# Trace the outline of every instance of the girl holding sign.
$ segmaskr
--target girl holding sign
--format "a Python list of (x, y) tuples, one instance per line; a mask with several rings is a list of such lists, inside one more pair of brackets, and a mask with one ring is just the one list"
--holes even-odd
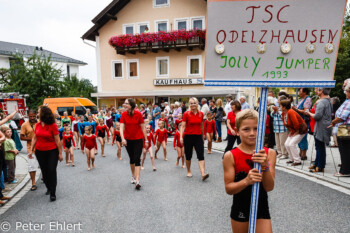
[[(268, 202), (267, 192), (272, 191), (274, 187), (276, 154), (273, 149), (264, 148), (257, 153), (255, 153), (257, 133), (258, 123), (258, 114), (255, 110), (247, 109), (238, 113), (236, 117), (236, 130), (241, 139), (241, 144), (237, 147), (225, 153), (223, 161), (225, 188), (227, 194), (234, 196), (231, 212), (231, 222), (233, 232), (238, 233), (248, 232), (252, 187), (253, 183), (261, 182), (262, 184), (259, 191), (259, 195), (256, 228), (256, 232), (272, 233), (272, 228)], [(254, 163), (261, 163), (261, 173), (254, 167)]]

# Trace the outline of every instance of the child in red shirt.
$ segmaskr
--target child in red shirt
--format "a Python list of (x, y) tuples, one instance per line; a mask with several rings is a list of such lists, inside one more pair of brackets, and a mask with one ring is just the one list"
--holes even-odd
[(97, 136), (99, 141), (101, 145), (101, 153), (102, 157), (105, 157), (104, 151), (104, 147), (106, 139), (106, 131), (109, 138), (109, 135), (110, 137), (108, 127), (104, 124), (104, 120), (101, 118), (98, 119), (99, 124), (96, 127), (96, 136)]
[(112, 146), (114, 145), (114, 141), (116, 140), (116, 144), (118, 148), (117, 155), (117, 157), (120, 159), (118, 160), (122, 160), (121, 153), (121, 149), (122, 145), (121, 144), (120, 127), (120, 123), (118, 122), (116, 122), (116, 127), (113, 135)]
[[(175, 134), (173, 143), (174, 147), (178, 154), (176, 165), (177, 166), (179, 165), (179, 161), (181, 157), (182, 159), (182, 168), (185, 168), (184, 161), (184, 147), (182, 143), (181, 145), (180, 138), (180, 134), (179, 129), (177, 129)], [(181, 123), (178, 124), (179, 128), (181, 128)]]
[(157, 159), (157, 152), (159, 151), (160, 147), (160, 145), (162, 145), (164, 153), (164, 160), (167, 161), (167, 152), (166, 148), (167, 140), (167, 134), (168, 132), (164, 127), (165, 124), (164, 121), (158, 121), (158, 124), (159, 128), (156, 132), (155, 136), (156, 142), (157, 143), (155, 147), (155, 159)]
[(85, 152), (87, 157), (88, 171), (90, 171), (91, 170), (90, 165), (90, 160), (92, 164), (92, 168), (95, 168), (94, 162), (95, 160), (95, 150), (97, 150), (97, 146), (96, 137), (93, 133), (92, 135), (92, 127), (94, 126), (86, 126), (85, 129), (85, 135), (83, 136), (82, 145), (82, 150), (83, 152), (85, 147)]
[(176, 129), (180, 130), (179, 125), (182, 121), (182, 115), (183, 114), (179, 113), (176, 121), (175, 122), (175, 130), (178, 130)]
[[(63, 141), (63, 147), (66, 154), (66, 164), (68, 167), (71, 162), (73, 167), (75, 166), (74, 161), (74, 157), (72, 143), (75, 148), (75, 144), (74, 139), (72, 134), (71, 136), (71, 129), (69, 126), (65, 126), (64, 129), (65, 130), (63, 136), (62, 143)], [(69, 160), (69, 156), (70, 154), (70, 158)]]
[[(208, 112), (207, 115), (207, 120), (205, 120), (204, 125), (204, 130), (206, 137), (208, 141), (208, 154), (210, 154), (213, 152), (211, 151), (212, 145), (212, 141), (215, 134), (216, 137), (217, 133), (216, 128), (216, 124), (212, 117), (213, 115), (212, 113)], [(204, 138), (203, 139), (204, 141)]]
[(144, 167), (144, 160), (145, 162), (147, 152), (149, 152), (151, 161), (152, 163), (153, 171), (156, 171), (154, 158), (153, 157), (152, 144), (151, 146), (152, 141), (155, 146), (156, 142), (155, 144), (155, 138), (152, 132), (151, 131), (151, 127), (150, 125), (146, 125), (146, 127), (147, 139), (149, 143), (147, 148), (145, 148), (145, 142), (143, 145), (143, 156), (141, 162), (141, 168), (143, 171)]

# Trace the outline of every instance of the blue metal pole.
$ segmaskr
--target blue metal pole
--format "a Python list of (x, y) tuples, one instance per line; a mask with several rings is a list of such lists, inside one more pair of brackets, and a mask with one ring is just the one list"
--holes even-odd
[[(266, 124), (267, 106), (268, 89), (269, 88), (265, 87), (261, 89), (261, 93), (260, 100), (259, 111), (258, 130), (256, 146), (256, 152), (257, 152), (263, 148)], [(260, 183), (255, 183), (252, 188), (251, 203), (250, 210), (249, 231), (249, 233), (255, 233), (256, 229), (256, 223), (258, 204)], [(254, 163), (254, 168), (257, 168), (261, 173), (261, 167), (259, 163)]]

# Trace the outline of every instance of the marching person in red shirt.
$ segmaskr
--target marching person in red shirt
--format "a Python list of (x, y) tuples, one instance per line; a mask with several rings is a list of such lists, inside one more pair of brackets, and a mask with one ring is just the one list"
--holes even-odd
[[(177, 167), (179, 164), (180, 157), (182, 160), (182, 168), (185, 168), (184, 163), (184, 147), (182, 143), (181, 145), (180, 138), (180, 134), (179, 130), (177, 130), (174, 137), (173, 146), (174, 144), (174, 149), (177, 151), (178, 155), (176, 165)], [(179, 127), (181, 127), (181, 125), (183, 124), (179, 123)]]
[(160, 147), (160, 145), (162, 145), (164, 154), (164, 160), (167, 161), (167, 152), (166, 148), (167, 140), (167, 135), (169, 132), (164, 128), (165, 124), (166, 123), (162, 120), (160, 120), (159, 119), (158, 124), (159, 129), (156, 131), (155, 136), (156, 141), (155, 152), (155, 159), (157, 159), (157, 152), (159, 151)]
[(175, 130), (179, 129), (180, 132), (179, 124), (182, 122), (182, 115), (183, 114), (179, 113), (177, 118), (175, 122)]
[[(214, 122), (213, 119), (213, 114), (210, 112), (208, 112), (207, 115), (207, 120), (205, 120), (204, 125), (204, 132), (205, 130), (206, 137), (208, 141), (208, 154), (210, 154), (213, 152), (211, 151), (212, 145), (212, 141), (213, 137), (217, 135), (216, 126), (215, 120)], [(204, 137), (203, 140), (205, 140)]]
[(204, 131), (203, 126), (204, 126), (203, 117), (203, 113), (199, 111), (198, 105), (198, 101), (196, 98), (192, 97), (189, 101), (190, 110), (185, 112), (183, 116), (182, 122), (182, 126), (180, 132), (180, 141), (184, 146), (185, 150), (187, 173), (187, 177), (192, 177), (191, 169), (191, 162), (193, 150), (193, 146), (197, 154), (198, 162), (202, 177), (202, 181), (206, 180), (210, 175), (205, 173), (204, 148), (204, 143), (203, 139), (204, 135)]
[[(65, 132), (64, 132), (62, 141), (64, 150), (66, 154), (66, 165), (69, 166), (69, 163), (72, 163), (73, 168), (75, 166), (74, 161), (74, 157), (72, 143), (75, 148), (75, 144), (73, 136), (71, 133), (71, 129), (70, 126), (65, 126), (64, 128)], [(69, 156), (70, 154), (70, 158), (69, 160)]]
[(109, 138), (109, 128), (104, 124), (104, 120), (101, 118), (98, 119), (99, 124), (96, 127), (96, 136), (97, 136), (101, 146), (101, 153), (102, 157), (105, 157), (104, 151), (104, 147), (106, 140), (106, 132)]
[(32, 145), (30, 151), (28, 154), (29, 159), (32, 159), (33, 150), (35, 149), (35, 154), (38, 160), (40, 167), (42, 171), (43, 179), (47, 189), (46, 195), (50, 195), (50, 201), (56, 201), (57, 171), (57, 167), (58, 161), (63, 161), (62, 152), (62, 148), (58, 130), (57, 126), (55, 122), (55, 118), (50, 108), (46, 106), (41, 106), (39, 109), (39, 123), (36, 124), (34, 138), (33, 136)]
[(93, 168), (95, 168), (94, 161), (95, 163), (95, 150), (97, 150), (97, 146), (96, 137), (93, 133), (92, 135), (93, 126), (90, 125), (85, 127), (85, 133), (83, 137), (82, 144), (82, 150), (83, 152), (85, 147), (85, 153), (87, 157), (88, 171), (92, 170), (91, 169), (90, 164), (91, 161), (92, 167)]
[[(135, 110), (136, 104), (134, 99), (129, 98), (125, 100), (124, 106), (125, 110), (122, 114), (120, 121), (121, 125), (120, 128), (120, 132), (122, 140), (122, 145), (126, 147), (128, 154), (130, 158), (130, 165), (132, 176), (131, 183), (136, 185), (135, 187), (138, 191), (141, 187), (140, 182), (140, 172), (141, 168), (140, 165), (142, 151), (143, 147), (143, 143), (145, 143), (145, 147), (147, 148), (149, 143), (146, 132), (145, 127), (144, 120), (141, 113), (137, 110)], [(144, 138), (145, 142), (143, 142)]]
[(122, 148), (121, 142), (122, 142), (120, 134), (120, 123), (118, 122), (117, 121), (115, 125), (116, 127), (113, 134), (112, 146), (114, 145), (114, 141), (116, 140), (116, 144), (118, 148), (117, 155), (117, 157), (120, 159), (118, 160), (122, 160), (121, 153), (121, 146)]
[(144, 167), (144, 160), (145, 162), (147, 152), (149, 152), (151, 161), (152, 162), (153, 170), (154, 171), (156, 171), (154, 158), (153, 157), (153, 153), (151, 143), (152, 141), (155, 146), (156, 142), (155, 144), (155, 138), (151, 130), (151, 126), (150, 125), (146, 125), (146, 128), (147, 138), (149, 142), (148, 147), (143, 146), (143, 155), (141, 163), (141, 168), (143, 171)]

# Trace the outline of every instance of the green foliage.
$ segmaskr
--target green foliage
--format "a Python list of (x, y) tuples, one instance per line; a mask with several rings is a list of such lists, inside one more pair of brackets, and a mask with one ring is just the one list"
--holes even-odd
[(342, 89), (342, 86), (344, 82), (347, 78), (350, 78), (350, 68), (349, 70), (350, 64), (350, 16), (346, 16), (344, 20), (344, 25), (343, 25), (341, 41), (340, 42), (338, 55), (334, 79), (336, 80), (336, 87), (332, 90), (331, 95), (332, 96), (336, 96), (340, 98), (342, 102), (343, 101), (345, 100), (345, 96)]
[(61, 70), (51, 63), (51, 58), (49, 57), (39, 56), (35, 54), (28, 58), (27, 58), (22, 55), (15, 55), (10, 61), (12, 66), (8, 69), (0, 69), (0, 84), (2, 88), (1, 92), (18, 92), (22, 94), (28, 94), (27, 102), (28, 108), (36, 108), (42, 104), (44, 99), (48, 97), (61, 97), (74, 96), (78, 97), (83, 96), (90, 99), (90, 93), (96, 91), (90, 81), (85, 79), (81, 80), (75, 77), (70, 78), (68, 77), (64, 77)]

